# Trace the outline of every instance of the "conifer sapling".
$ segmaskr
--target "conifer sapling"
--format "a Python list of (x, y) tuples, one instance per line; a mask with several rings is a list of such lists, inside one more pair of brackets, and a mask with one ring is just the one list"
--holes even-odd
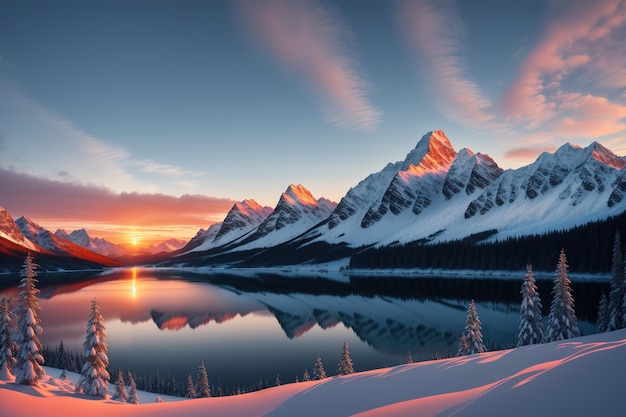
[(320, 356), (318, 356), (316, 360), (316, 362), (314, 366), (313, 377), (314, 380), (318, 380), (325, 379), (327, 376)]
[(343, 348), (341, 358), (338, 365), (337, 372), (338, 375), (346, 375), (353, 374), (354, 372), (353, 364), (350, 355), (349, 348), (347, 340), (343, 344)]

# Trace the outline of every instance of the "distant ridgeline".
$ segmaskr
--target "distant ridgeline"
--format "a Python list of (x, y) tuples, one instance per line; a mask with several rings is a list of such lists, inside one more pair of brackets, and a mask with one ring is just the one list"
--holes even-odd
[(471, 236), (459, 241), (431, 245), (418, 241), (403, 245), (364, 249), (353, 255), (350, 262), (350, 268), (370, 268), (374, 269), (397, 268), (469, 269), (476, 270), (522, 270), (527, 263), (532, 263), (534, 271), (551, 271), (555, 269), (560, 249), (564, 249), (572, 272), (598, 273), (610, 271), (615, 231), (619, 230), (622, 236), (626, 235), (626, 212), (617, 216), (576, 227), (572, 229), (528, 236), (509, 238), (503, 241), (480, 243), (496, 233), (495, 230)]

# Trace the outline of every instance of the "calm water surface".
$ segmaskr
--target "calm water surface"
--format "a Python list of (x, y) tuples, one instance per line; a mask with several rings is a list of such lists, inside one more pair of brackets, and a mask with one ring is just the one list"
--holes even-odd
[[(111, 367), (126, 369), (148, 377), (158, 371), (162, 377), (172, 372), (180, 382), (189, 372), (195, 377), (200, 361), (204, 360), (212, 384), (222, 383), (225, 387), (250, 386), (263, 380), (265, 385), (273, 385), (278, 373), (283, 383), (301, 379), (305, 368), (311, 374), (316, 356), (321, 356), (328, 374), (334, 376), (344, 339), (348, 341), (355, 369), (359, 371), (406, 363), (409, 350), (415, 361), (456, 353), (458, 338), (463, 329), (468, 301), (475, 298), (486, 344), (505, 348), (512, 343), (519, 323), (519, 293), (521, 280), (482, 280), (441, 278), (395, 279), (355, 279), (342, 283), (310, 277), (285, 277), (263, 274), (243, 276), (222, 274), (203, 275), (133, 268), (107, 273), (85, 282), (46, 286), (46, 276), (40, 276), (43, 335), (41, 339), (46, 346), (58, 346), (61, 340), (69, 351), (81, 352), (91, 298), (97, 297), (105, 320)], [(608, 290), (608, 284), (584, 283), (573, 285), (581, 330), (586, 334), (594, 332), (595, 313), (600, 293)], [(549, 309), (551, 282), (538, 283), (545, 310)], [(13, 288), (1, 291), (13, 298), (18, 294)]]

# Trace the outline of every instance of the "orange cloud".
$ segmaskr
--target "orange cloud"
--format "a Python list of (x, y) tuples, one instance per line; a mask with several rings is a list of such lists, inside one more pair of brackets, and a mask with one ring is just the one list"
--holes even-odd
[(156, 234), (160, 233), (167, 238), (177, 231), (179, 238), (190, 238), (201, 227), (205, 227), (224, 218), (234, 201), (229, 199), (198, 195), (183, 195), (179, 197), (164, 194), (130, 193), (115, 193), (103, 187), (50, 180), (0, 168), (0, 206), (4, 207), (14, 217), (25, 215), (44, 226), (69, 224), (88, 227), (92, 223), (102, 230), (120, 228), (126, 230), (133, 228), (149, 230)]

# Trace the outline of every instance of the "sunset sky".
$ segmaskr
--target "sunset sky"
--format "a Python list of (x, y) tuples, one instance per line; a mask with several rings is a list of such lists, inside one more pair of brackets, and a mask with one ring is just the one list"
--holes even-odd
[(298, 1), (143, 0), (71, 1), (0, 1), (0, 203), (14, 218), (24, 214), (48, 229), (86, 227), (91, 234), (123, 243), (135, 236), (147, 241), (176, 237), (190, 239), (199, 228), (221, 220), (235, 200), (250, 198), (272, 207), (290, 183), (303, 184), (316, 196), (337, 201), (364, 177), (405, 156), (427, 130), (443, 129), (457, 150), (464, 147), (490, 155), (505, 169), (531, 163), (543, 150), (551, 151), (567, 141), (584, 147), (596, 139), (619, 155), (626, 155), (626, 3), (618, 0), (502, 1)]

